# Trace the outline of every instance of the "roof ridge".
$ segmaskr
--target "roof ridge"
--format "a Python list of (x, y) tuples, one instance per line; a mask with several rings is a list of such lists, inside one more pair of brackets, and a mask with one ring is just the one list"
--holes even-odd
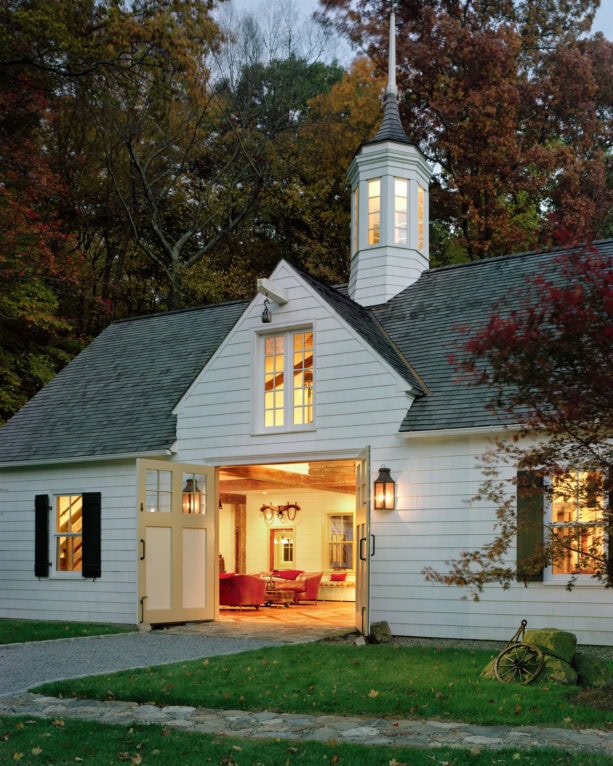
[(250, 299), (235, 299), (228, 301), (224, 301), (220, 303), (213, 303), (164, 311), (160, 311), (147, 314), (141, 314), (129, 317), (120, 318), (113, 320), (110, 324), (116, 324), (140, 321), (155, 318), (181, 314), (198, 311), (202, 311), (206, 309), (212, 309), (241, 304), (248, 304)]
[(477, 259), (477, 260), (454, 264), (448, 264), (427, 269), (423, 274), (445, 271), (450, 271), (456, 269), (467, 268), (478, 265), (482, 265), (486, 263), (517, 259), (542, 255), (552, 255), (570, 253), (587, 247), (594, 246), (609, 242), (613, 243), (613, 238), (608, 238), (588, 243), (583, 243), (578, 245), (568, 246), (558, 246), (554, 248), (538, 250), (530, 250), (517, 253), (511, 253)]

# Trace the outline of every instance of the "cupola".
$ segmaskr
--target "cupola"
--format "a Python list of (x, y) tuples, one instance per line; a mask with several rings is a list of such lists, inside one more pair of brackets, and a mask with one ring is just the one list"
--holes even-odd
[(403, 128), (398, 107), (398, 93), (396, 85), (395, 15), (392, 11), (390, 19), (388, 78), (384, 111), (381, 127), (375, 137), (362, 145), (353, 160), (348, 171), (352, 192), (352, 231), (349, 294), (352, 299), (365, 306), (385, 303), (416, 280), (429, 264), (428, 228), (429, 186), (431, 171), (422, 152), (410, 142)]

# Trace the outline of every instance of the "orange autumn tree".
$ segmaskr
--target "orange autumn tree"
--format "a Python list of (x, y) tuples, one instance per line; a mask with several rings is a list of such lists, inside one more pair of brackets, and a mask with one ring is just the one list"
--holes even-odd
[[(611, 230), (612, 190), (606, 180), (610, 167), (611, 82), (613, 78), (613, 44), (599, 35), (587, 38), (598, 0), (575, 3), (518, 3), (507, 0), (494, 3), (483, 0), (400, 0), (396, 1), (398, 84), (401, 94), (400, 108), (407, 136), (428, 156), (437, 174), (431, 193), (432, 262), (437, 264), (474, 259), (548, 245), (562, 234), (564, 242), (582, 242), (606, 236)], [(364, 48), (383, 71), (386, 64), (389, 0), (320, 0), (324, 16), (355, 43)]]

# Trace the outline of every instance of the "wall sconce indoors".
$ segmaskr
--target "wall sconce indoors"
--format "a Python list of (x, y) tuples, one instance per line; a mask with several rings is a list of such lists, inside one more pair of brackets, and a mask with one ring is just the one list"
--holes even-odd
[(262, 323), (271, 323), (272, 315), (269, 306), (270, 301), (265, 297), (264, 304), (264, 308), (261, 315), (261, 319)]
[(379, 470), (379, 474), (374, 483), (374, 508), (377, 510), (395, 510), (395, 483), (390, 474), (390, 469), (382, 465)]
[(300, 511), (300, 506), (296, 503), (275, 506), (263, 504), (259, 510), (262, 512), (265, 522), (269, 524), (271, 523), (275, 517), (280, 521), (287, 520), (291, 521), (295, 520), (297, 511)]

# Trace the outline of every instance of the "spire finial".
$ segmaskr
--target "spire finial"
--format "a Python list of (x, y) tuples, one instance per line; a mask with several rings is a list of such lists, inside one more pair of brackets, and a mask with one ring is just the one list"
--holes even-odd
[(392, 3), (392, 10), (390, 16), (389, 45), (388, 70), (388, 78), (387, 93), (396, 96), (397, 94), (396, 77), (396, 58), (395, 35), (395, 20), (394, 3)]

